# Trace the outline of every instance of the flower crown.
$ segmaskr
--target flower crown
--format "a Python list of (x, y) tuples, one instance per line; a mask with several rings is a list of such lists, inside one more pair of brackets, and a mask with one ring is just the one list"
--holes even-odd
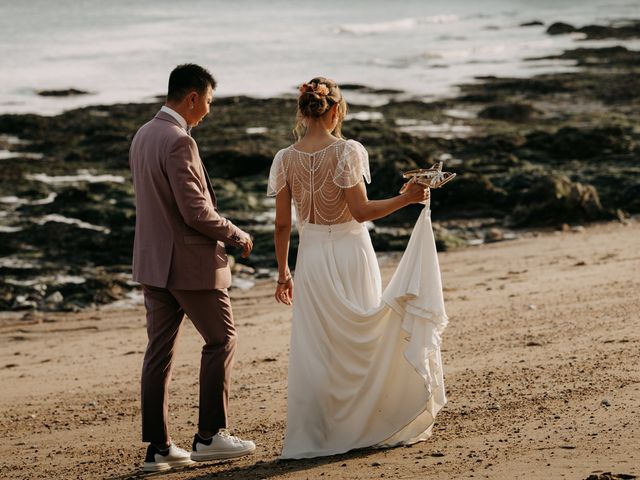
[(323, 96), (329, 96), (330, 91), (326, 84), (322, 83), (317, 83), (304, 83), (300, 85), (299, 90), (302, 93), (312, 92), (318, 95)]

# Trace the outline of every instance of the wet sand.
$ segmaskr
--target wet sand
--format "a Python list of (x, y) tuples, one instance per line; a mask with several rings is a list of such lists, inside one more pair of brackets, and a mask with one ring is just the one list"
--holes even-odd
[[(586, 479), (590, 474), (608, 472), (640, 475), (640, 294), (640, 222), (610, 223), (588, 226), (584, 231), (546, 232), (532, 237), (445, 252), (440, 257), (450, 324), (444, 335), (443, 357), (449, 402), (438, 417), (431, 440), (405, 448), (360, 451), (329, 458), (284, 462), (277, 461), (285, 425), (286, 379), (291, 310), (272, 301), (273, 283), (266, 282), (247, 292), (233, 291), (236, 321), (240, 335), (231, 398), (232, 433), (257, 441), (257, 455), (232, 462), (207, 463), (161, 475), (169, 479), (252, 479), (489, 478), (493, 479), (538, 478)], [(143, 307), (116, 309), (105, 307), (73, 314), (65, 313), (27, 314), (12, 312), (0, 315), (0, 473), (1, 478), (46, 479), (140, 478), (145, 446), (140, 442), (139, 377), (145, 341)], [(197, 418), (197, 378), (201, 340), (189, 321), (184, 323), (171, 390), (171, 432), (176, 444), (189, 449)], [(384, 266), (383, 277), (388, 280), (394, 267)]]

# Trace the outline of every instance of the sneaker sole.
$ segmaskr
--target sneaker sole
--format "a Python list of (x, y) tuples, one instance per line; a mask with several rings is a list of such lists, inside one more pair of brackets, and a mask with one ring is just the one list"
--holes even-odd
[(152, 462), (154, 463), (145, 462), (143, 466), (143, 471), (146, 472), (157, 472), (169, 470), (171, 469), (171, 466), (167, 463), (158, 463)]
[(198, 462), (225, 459), (235, 458), (251, 454), (255, 451), (256, 447), (252, 447), (241, 450), (231, 451), (218, 451), (196, 452), (191, 452), (191, 460)]
[(169, 470), (173, 468), (177, 468), (189, 466), (194, 464), (195, 462), (189, 458), (186, 459), (172, 462), (152, 463), (145, 462), (143, 466), (143, 472), (157, 472)]

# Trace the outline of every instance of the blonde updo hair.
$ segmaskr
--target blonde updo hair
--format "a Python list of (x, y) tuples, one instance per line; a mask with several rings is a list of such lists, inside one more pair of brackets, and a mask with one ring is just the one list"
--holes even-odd
[(306, 121), (310, 119), (316, 119), (321, 117), (329, 111), (334, 105), (338, 104), (338, 121), (336, 127), (332, 133), (339, 138), (344, 138), (341, 131), (342, 124), (348, 108), (339, 87), (333, 80), (323, 77), (317, 77), (299, 86), (300, 93), (296, 118), (296, 125), (293, 132), (297, 140), (303, 137), (306, 130)]

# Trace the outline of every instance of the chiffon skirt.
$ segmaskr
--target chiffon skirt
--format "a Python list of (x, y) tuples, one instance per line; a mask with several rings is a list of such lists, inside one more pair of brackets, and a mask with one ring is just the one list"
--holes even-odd
[(447, 323), (443, 300), (440, 274), (429, 212), (425, 207), (416, 223), (406, 250), (387, 288), (382, 293), (379, 267), (369, 234), (364, 225), (354, 221), (332, 226), (308, 224), (302, 228), (295, 275), (293, 314), (288, 379), (287, 428), (281, 458), (304, 458), (337, 454), (363, 447), (383, 447), (414, 443), (429, 438), (437, 412), (446, 402), (440, 352), (441, 335)]

